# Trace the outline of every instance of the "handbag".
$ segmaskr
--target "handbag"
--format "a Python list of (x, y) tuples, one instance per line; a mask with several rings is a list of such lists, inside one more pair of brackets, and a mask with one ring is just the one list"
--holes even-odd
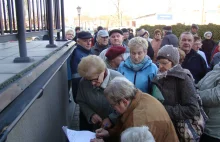
[[(204, 131), (206, 121), (208, 120), (208, 117), (204, 111), (202, 107), (202, 101), (198, 93), (197, 95), (196, 93), (198, 102), (200, 113), (200, 115), (199, 116), (195, 116), (191, 119), (182, 120), (178, 120), (175, 125), (178, 136), (179, 136), (180, 142), (199, 142), (200, 138)], [(178, 102), (182, 100), (178, 99)]]

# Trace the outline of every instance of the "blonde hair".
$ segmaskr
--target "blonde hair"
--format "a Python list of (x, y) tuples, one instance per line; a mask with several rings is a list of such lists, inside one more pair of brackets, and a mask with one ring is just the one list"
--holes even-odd
[(144, 50), (145, 51), (147, 51), (148, 47), (148, 42), (145, 38), (141, 37), (135, 37), (133, 38), (129, 41), (128, 46), (131, 52), (133, 50), (131, 49), (138, 48), (142, 47)]
[(65, 35), (70, 34), (74, 34), (74, 31), (70, 29), (71, 30), (67, 30), (65, 34)]
[(182, 49), (178, 48), (179, 53), (180, 57), (179, 61), (180, 65), (184, 60), (186, 55), (184, 51)]
[(104, 71), (105, 71), (106, 67), (106, 65), (102, 59), (98, 56), (94, 55), (89, 55), (89, 56), (82, 58), (82, 59), (79, 64), (78, 67), (78, 72), (80, 76), (86, 78), (86, 79), (90, 79), (93, 75), (98, 74), (99, 74)]

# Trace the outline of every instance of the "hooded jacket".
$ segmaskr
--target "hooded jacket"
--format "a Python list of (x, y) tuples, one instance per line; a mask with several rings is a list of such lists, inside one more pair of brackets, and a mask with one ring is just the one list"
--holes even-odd
[(152, 64), (152, 60), (148, 58), (148, 59), (144, 66), (138, 71), (134, 71), (129, 63), (130, 58), (126, 59), (123, 63), (122, 61), (118, 69), (118, 71), (123, 75), (137, 87), (137, 88), (146, 93), (150, 93), (152, 88), (151, 84), (151, 80), (153, 79), (156, 74), (158, 69), (156, 65), (153, 62)]

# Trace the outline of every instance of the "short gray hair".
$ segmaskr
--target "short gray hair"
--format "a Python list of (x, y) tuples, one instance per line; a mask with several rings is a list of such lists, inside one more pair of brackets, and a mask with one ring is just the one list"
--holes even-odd
[(154, 138), (149, 130), (150, 129), (146, 126), (141, 126), (143, 127), (131, 127), (122, 132), (121, 137), (121, 142), (155, 142)]
[(104, 91), (104, 95), (110, 99), (115, 102), (119, 102), (121, 100), (125, 98), (126, 99), (133, 99), (136, 94), (137, 90), (132, 82), (131, 82), (124, 77), (116, 77), (112, 80), (111, 80), (109, 84)]
[(194, 37), (192, 33), (190, 32), (185, 32), (181, 33), (181, 34), (179, 38), (179, 41), (181, 41), (182, 37), (182, 35), (191, 35), (192, 37), (193, 42), (194, 41)]
[(145, 38), (141, 37), (135, 37), (133, 38), (129, 41), (128, 46), (130, 50), (130, 51), (134, 48), (139, 48), (141, 47), (145, 50), (143, 51), (147, 51), (148, 47), (148, 42)]

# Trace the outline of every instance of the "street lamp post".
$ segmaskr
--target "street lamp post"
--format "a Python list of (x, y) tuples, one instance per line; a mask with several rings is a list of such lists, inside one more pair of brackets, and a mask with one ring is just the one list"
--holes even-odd
[(78, 6), (77, 9), (79, 20), (79, 28), (80, 26), (80, 20), (81, 8), (82, 7)]

